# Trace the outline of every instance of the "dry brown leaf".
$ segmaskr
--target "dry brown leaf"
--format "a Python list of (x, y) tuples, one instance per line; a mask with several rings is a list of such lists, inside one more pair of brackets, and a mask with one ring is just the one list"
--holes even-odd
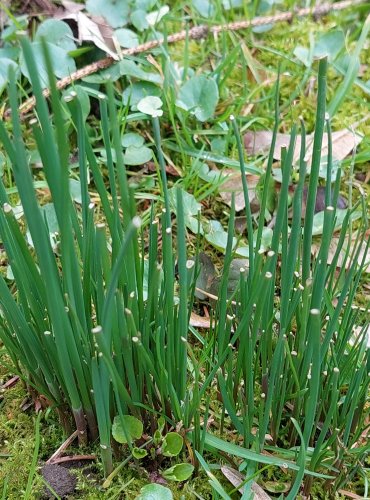
[[(165, 167), (166, 173), (175, 177), (180, 177), (181, 173), (172, 165), (168, 163)], [(145, 168), (150, 172), (157, 172), (157, 166), (154, 161), (150, 161), (145, 164), (144, 165), (144, 170)]]
[[(339, 236), (334, 235), (331, 240), (329, 247), (329, 251), (328, 256), (327, 263), (330, 264), (332, 263), (338, 246), (339, 240)], [(347, 270), (351, 265), (351, 261), (348, 257), (344, 263), (345, 256), (345, 250), (348, 243), (348, 237), (344, 243), (337, 262), (337, 268), (341, 268), (344, 264)], [(358, 260), (358, 264), (361, 265), (364, 256), (366, 251), (366, 240), (361, 245), (361, 249), (359, 253)], [(368, 249), (365, 258), (365, 263), (366, 265), (363, 272), (370, 274), (370, 249)], [(320, 249), (320, 242), (314, 242), (311, 247), (311, 253), (317, 257)], [(357, 232), (353, 232), (351, 244), (354, 245), (356, 241)], [(368, 231), (366, 236), (370, 237), (370, 232)], [(351, 256), (351, 249), (350, 254)]]
[[(271, 145), (273, 135), (272, 131), (264, 130), (266, 131), (248, 131), (244, 136), (244, 144), (246, 151), (248, 155), (256, 155), (265, 154), (269, 152)], [(289, 145), (290, 140), (290, 136), (287, 134), (278, 133), (276, 139), (276, 143), (274, 153), (275, 160), (280, 158), (280, 153), (281, 147)], [(279, 154), (279, 158), (275, 156)]]
[[(359, 145), (364, 136), (349, 129), (344, 129), (332, 133), (332, 145), (333, 159), (339, 161), (345, 158)], [(249, 155), (256, 155), (268, 153), (270, 149), (273, 135), (272, 131), (261, 131), (253, 132), (249, 131), (244, 136), (244, 143), (246, 150)], [(276, 139), (276, 143), (274, 151), (274, 157), (277, 161), (281, 159), (281, 148), (284, 146), (289, 147), (290, 139), (290, 135), (286, 134), (278, 133)], [(309, 166), (312, 158), (314, 134), (308, 134), (306, 140), (306, 157), (308, 161)], [(301, 137), (297, 136), (294, 153), (294, 161), (298, 160), (300, 155), (301, 141)], [(323, 139), (322, 152), (323, 157), (327, 156), (328, 152), (328, 136), (325, 132)]]
[[(238, 471), (230, 467), (226, 466), (221, 466), (221, 470), (224, 475), (236, 489), (246, 478)], [(252, 482), (252, 486), (251, 488), (254, 494), (254, 500), (271, 500), (271, 498), (256, 482)], [(244, 490), (244, 486), (238, 489), (243, 495)]]
[(6, 12), (8, 9), (9, 11), (10, 4), (10, 0), (3, 0), (2, 5), (2, 9), (0, 9), (0, 31), (4, 31), (3, 30), (8, 20), (8, 16)]
[(202, 328), (209, 329), (211, 326), (211, 321), (209, 317), (204, 317), (192, 312), (190, 318), (190, 325), (197, 328)]
[[(221, 173), (228, 179), (219, 187), (219, 192), (222, 199), (228, 206), (231, 206), (232, 193), (235, 193), (235, 209), (237, 213), (245, 208), (245, 203), (242, 182), (241, 173), (231, 169), (226, 169)], [(258, 203), (256, 203), (256, 187), (260, 178), (261, 177), (251, 174), (247, 174), (246, 176), (248, 188), (248, 197), (252, 210), (257, 211), (258, 209)]]
[(17, 384), (20, 379), (20, 377), (16, 375), (7, 380), (4, 384), (0, 385), (0, 392), (2, 392), (13, 387)]
[(338, 493), (352, 499), (358, 500), (356, 499), (363, 500), (364, 500), (364, 497), (352, 492), (343, 489), (340, 489), (339, 491), (338, 489)]
[(88, 16), (82, 12), (83, 5), (70, 1), (64, 0), (62, 3), (66, 10), (61, 14), (54, 16), (60, 19), (72, 20), (77, 23), (78, 33), (78, 39), (79, 43), (86, 41), (91, 42), (114, 59), (119, 61), (119, 57), (115, 51), (115, 46), (113, 42), (113, 30), (102, 17), (94, 16)]

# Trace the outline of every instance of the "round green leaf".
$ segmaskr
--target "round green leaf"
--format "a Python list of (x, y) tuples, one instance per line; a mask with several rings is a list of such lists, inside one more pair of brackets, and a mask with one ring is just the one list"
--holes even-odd
[(217, 185), (218, 184), (219, 184), (222, 177), (220, 171), (211, 170), (207, 164), (196, 160), (196, 162), (194, 162), (194, 171), (196, 175), (206, 182)]
[(6, 272), (6, 279), (9, 280), (14, 280), (14, 275), (12, 269), (10, 265), (7, 265)]
[(138, 147), (131, 145), (126, 150), (124, 156), (124, 160), (125, 164), (130, 166), (141, 165), (151, 160), (153, 154), (151, 149), (145, 146)]
[(183, 206), (184, 212), (185, 217), (190, 216), (197, 216), (201, 209), (201, 205), (197, 202), (195, 197), (191, 194), (186, 191), (180, 188), (174, 187), (169, 190), (169, 197), (171, 208), (176, 215), (177, 213), (176, 190), (181, 189), (182, 193)]
[(140, 134), (130, 132), (132, 133), (127, 133), (123, 135), (121, 139), (121, 143), (124, 148), (126, 148), (130, 146), (135, 146), (136, 148), (140, 148), (144, 143), (144, 139)]
[(46, 222), (49, 232), (50, 233), (54, 233), (59, 231), (58, 221), (57, 218), (54, 205), (53, 203), (48, 203), (39, 208), (42, 213), (43, 217)]
[(130, 20), (132, 25), (139, 31), (141, 31), (145, 30), (149, 26), (148, 22), (146, 18), (146, 14), (145, 10), (139, 9), (134, 11), (133, 11), (130, 16)]
[(29, 21), (29, 16), (27, 14), (11, 19), (9, 19), (5, 28), (3, 25), (0, 31), (0, 36), (1, 40), (5, 42), (9, 42), (17, 40), (19, 35), (19, 31), (25, 31), (28, 29)]
[[(48, 42), (46, 44), (49, 55), (53, 64), (54, 73), (56, 77), (61, 78), (67, 76), (76, 71), (76, 66), (74, 61), (68, 54), (66, 50)], [(39, 77), (42, 85), (46, 88), (48, 85), (48, 80), (46, 67), (44, 59), (43, 48), (41, 42), (33, 42), (31, 45), (33, 54), (38, 70)], [(21, 54), (20, 61), (21, 73), (29, 79), (28, 69), (24, 60), (23, 54)]]
[(114, 35), (121, 46), (125, 48), (133, 48), (138, 46), (139, 44), (139, 40), (137, 34), (133, 31), (129, 29), (121, 28), (116, 30), (115, 29)]
[(43, 38), (49, 43), (57, 46), (61, 48), (66, 51), (71, 51), (76, 49), (76, 46), (73, 40), (73, 33), (69, 25), (64, 22), (60, 20), (52, 19), (48, 19), (40, 24), (36, 32), (34, 41), (41, 41), (41, 38)]
[(120, 443), (127, 443), (128, 441), (132, 442), (137, 439), (141, 438), (143, 431), (143, 425), (141, 421), (135, 417), (128, 415), (116, 416), (113, 423), (112, 430), (112, 434), (115, 440)]
[(176, 456), (181, 452), (183, 445), (183, 439), (178, 433), (174, 432), (169, 432), (164, 438), (162, 445), (162, 453), (164, 456), (171, 457)]
[(8, 76), (9, 68), (11, 67), (13, 68), (15, 73), (17, 72), (18, 64), (14, 61), (10, 59), (6, 58), (1, 58), (0, 71), (0, 89), (6, 85), (8, 81)]
[(114, 0), (87, 0), (86, 5), (86, 10), (92, 14), (104, 17), (105, 19), (111, 27), (116, 28), (123, 26), (127, 24), (129, 11), (129, 2), (126, 2)]
[(76, 203), (81, 204), (82, 202), (81, 188), (81, 184), (79, 180), (73, 179), (69, 179), (69, 185), (70, 193), (72, 198)]
[(1, 178), (4, 172), (4, 168), (6, 167), (7, 163), (7, 158), (4, 153), (0, 151), (0, 176)]
[(163, 104), (162, 100), (159, 97), (155, 96), (147, 96), (140, 100), (138, 104), (137, 105), (138, 110), (153, 117), (159, 117), (163, 115), (163, 111), (161, 108)]
[(157, 84), (162, 84), (162, 78), (160, 74), (143, 70), (140, 65), (131, 60), (124, 59), (118, 63), (117, 66), (119, 69), (121, 76), (137, 78), (139, 80), (151, 82)]
[(328, 57), (329, 62), (334, 61), (345, 45), (345, 38), (344, 34), (342, 30), (333, 30), (326, 33), (318, 39), (315, 45), (313, 53), (314, 57), (317, 58)]
[(134, 500), (173, 500), (173, 496), (171, 491), (167, 488), (161, 485), (157, 484), (148, 484), (141, 489), (141, 493)]
[(213, 16), (215, 11), (215, 8), (210, 1), (211, 0), (193, 0), (192, 4), (198, 12), (202, 17), (209, 18)]
[(163, 5), (159, 10), (151, 12), (146, 15), (146, 19), (149, 25), (153, 27), (158, 23), (160, 22), (160, 21), (169, 11), (170, 10), (168, 5)]
[(118, 80), (121, 76), (121, 72), (119, 64), (114, 65), (109, 67), (97, 73), (89, 75), (83, 78), (83, 81), (88, 83), (99, 84), (105, 83), (109, 81), (114, 82)]
[(163, 477), (168, 480), (179, 481), (184, 481), (190, 478), (194, 470), (194, 466), (190, 464), (186, 463), (181, 463), (173, 466), (174, 467), (169, 468), (162, 472)]
[(202, 75), (200, 76), (195, 76), (188, 80), (180, 89), (176, 103), (177, 106), (195, 115), (198, 120), (205, 121), (213, 116), (219, 98), (219, 94), (217, 84), (213, 78)]
[(123, 91), (122, 96), (122, 100), (124, 105), (130, 103), (130, 107), (132, 111), (137, 111), (137, 105), (144, 97), (151, 96), (159, 96), (162, 90), (156, 85), (150, 82), (141, 81), (133, 83)]
[[(198, 220), (197, 216), (201, 209), (201, 205), (198, 203), (193, 195), (182, 190), (182, 194), (184, 214), (184, 220), (186, 225), (193, 233), (197, 234), (199, 229), (201, 234), (203, 232), (202, 227), (198, 228)], [(169, 191), (169, 196), (171, 208), (175, 214), (177, 214), (176, 199), (176, 188), (171, 188)]]
[[(226, 248), (227, 244), (227, 233), (220, 222), (216, 220), (212, 220), (207, 222), (208, 223), (204, 226), (205, 234), (205, 239), (212, 245), (219, 250), (224, 252)], [(233, 243), (234, 245), (234, 240)]]

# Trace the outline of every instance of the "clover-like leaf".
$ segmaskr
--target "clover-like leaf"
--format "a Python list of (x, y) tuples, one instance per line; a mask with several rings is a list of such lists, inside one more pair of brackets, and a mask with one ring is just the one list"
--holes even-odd
[(213, 116), (219, 97), (218, 87), (214, 79), (203, 75), (195, 76), (188, 80), (180, 89), (176, 103), (178, 107), (187, 111), (196, 116), (197, 119), (203, 122), (207, 120)]
[[(197, 234), (198, 232), (203, 233), (202, 227), (198, 227), (198, 214), (201, 209), (201, 205), (198, 203), (193, 195), (183, 190), (182, 189), (182, 194), (184, 214), (184, 218), (185, 224), (193, 233)], [(176, 214), (177, 213), (176, 188), (171, 188), (169, 191), (169, 198), (172, 211)]]
[(69, 188), (71, 196), (74, 202), (81, 204), (82, 202), (81, 188), (81, 184), (79, 180), (73, 179), (69, 179)]
[[(50, 57), (53, 62), (53, 66), (55, 77), (62, 78), (69, 75), (75, 71), (76, 69), (75, 61), (70, 57), (65, 49), (56, 45), (46, 42), (48, 52)], [(38, 71), (39, 77), (43, 87), (48, 87), (48, 79), (42, 44), (41, 42), (32, 42), (31, 45), (33, 54)], [(28, 69), (24, 60), (23, 54), (21, 54), (20, 63), (21, 72), (29, 79), (29, 74)]]
[(137, 105), (138, 110), (153, 117), (159, 117), (163, 115), (163, 111), (161, 108), (163, 104), (162, 100), (159, 97), (155, 96), (147, 96), (140, 100)]
[(137, 64), (133, 60), (124, 59), (118, 63), (117, 66), (121, 75), (127, 77), (131, 77), (135, 78), (139, 80), (151, 82), (157, 84), (162, 84), (162, 77), (157, 73), (149, 72), (144, 70)]
[(173, 500), (173, 496), (171, 491), (167, 488), (159, 484), (149, 484), (141, 488), (141, 493), (134, 500)]
[(149, 27), (149, 26), (148, 22), (146, 18), (146, 14), (145, 10), (141, 9), (137, 9), (132, 12), (130, 16), (130, 20), (132, 25), (139, 31), (143, 31)]
[(6, 58), (1, 58), (0, 73), (0, 91), (4, 88), (8, 81), (8, 75), (10, 67), (12, 67), (15, 73), (17, 73), (18, 66), (16, 62), (10, 59)]
[(163, 477), (168, 480), (179, 481), (177, 482), (184, 481), (189, 479), (193, 472), (194, 466), (190, 464), (186, 463), (181, 463), (169, 468), (162, 472)]
[(170, 10), (168, 5), (163, 5), (159, 10), (151, 12), (146, 15), (146, 20), (149, 26), (155, 26), (169, 11)]
[(169, 457), (177, 456), (181, 452), (183, 445), (183, 439), (178, 433), (174, 432), (168, 432), (164, 438), (162, 445), (162, 455)]
[(43, 38), (49, 43), (57, 46), (67, 51), (72, 51), (76, 49), (76, 45), (73, 40), (74, 38), (72, 30), (66, 22), (60, 20), (54, 19), (48, 19), (40, 24), (36, 32), (34, 40), (39, 42)]
[(55, 233), (59, 231), (59, 227), (54, 205), (53, 203), (45, 203), (40, 209), (40, 210), (45, 221), (47, 225), (49, 233)]
[(112, 434), (115, 440), (120, 443), (125, 443), (132, 442), (137, 439), (141, 438), (143, 431), (143, 425), (140, 420), (133, 416), (127, 415), (121, 416), (116, 416), (113, 423), (112, 430)]
[(110, 0), (87, 0), (86, 5), (86, 10), (92, 14), (104, 17), (105, 19), (111, 27), (116, 28), (124, 26), (128, 22), (129, 6), (129, 2), (124, 1)]
[(315, 58), (328, 57), (329, 62), (334, 61), (345, 45), (345, 36), (342, 30), (331, 30), (320, 37), (315, 44), (313, 54)]
[(124, 160), (125, 164), (130, 166), (141, 165), (151, 160), (153, 153), (151, 149), (145, 146), (137, 147), (131, 144), (126, 150), (124, 156)]
[[(324, 219), (325, 215), (325, 211), (320, 211), (314, 215), (313, 222), (313, 226), (312, 235), (319, 235), (323, 233)], [(335, 231), (336, 230), (340, 229), (346, 216), (348, 209), (336, 209)], [(360, 211), (353, 211), (350, 216), (351, 220), (354, 221), (361, 218), (362, 212)]]
[(137, 111), (137, 105), (143, 97), (152, 96), (160, 96), (161, 90), (158, 86), (153, 83), (144, 81), (140, 81), (131, 84), (131, 86), (126, 87), (122, 94), (122, 100), (124, 105), (130, 104), (131, 111)]
[(137, 34), (133, 31), (129, 29), (122, 28), (115, 30), (114, 35), (120, 45), (121, 46), (125, 48), (130, 48), (137, 47), (139, 44), (139, 40)]
[(193, 0), (192, 4), (198, 12), (202, 17), (209, 18), (213, 16), (215, 11), (215, 7), (211, 2), (210, 0)]
[(144, 145), (144, 139), (140, 134), (132, 132), (128, 132), (123, 135), (121, 139), (121, 143), (124, 148), (126, 148), (130, 146), (134, 146), (138, 148)]

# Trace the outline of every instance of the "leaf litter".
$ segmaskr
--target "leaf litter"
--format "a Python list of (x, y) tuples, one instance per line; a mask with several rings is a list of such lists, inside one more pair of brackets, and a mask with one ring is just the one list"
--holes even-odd
[(77, 38), (79, 43), (86, 42), (92, 42), (94, 45), (108, 54), (115, 60), (120, 60), (115, 50), (115, 45), (113, 41), (113, 30), (107, 23), (103, 17), (94, 15), (89, 16), (82, 12), (84, 5), (67, 0), (63, 0), (62, 4), (66, 10), (61, 14), (59, 13), (54, 16), (61, 20), (73, 20), (77, 25), (77, 29), (78, 33)]
[[(332, 133), (332, 152), (334, 160), (340, 161), (347, 157), (361, 142), (364, 136), (358, 132), (352, 130), (344, 129)], [(263, 131), (248, 131), (244, 136), (244, 144), (248, 155), (255, 155), (268, 154), (272, 142), (273, 132), (265, 130)], [(276, 138), (276, 142), (274, 150), (274, 159), (281, 160), (281, 148), (284, 146), (289, 147), (290, 139), (290, 134), (278, 133)], [(307, 134), (306, 141), (306, 157), (310, 166), (312, 158), (314, 134)], [(297, 136), (294, 152), (294, 162), (298, 161), (300, 155), (301, 143), (301, 137)], [(328, 134), (325, 133), (323, 138), (322, 157), (328, 156)]]

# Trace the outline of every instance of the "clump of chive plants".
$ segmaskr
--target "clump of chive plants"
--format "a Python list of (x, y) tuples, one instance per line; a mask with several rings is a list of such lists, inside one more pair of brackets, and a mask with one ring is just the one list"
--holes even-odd
[[(112, 473), (112, 424), (114, 417), (130, 415), (142, 420), (146, 428), (155, 430), (158, 417), (163, 415), (169, 428), (181, 421), (201, 466), (208, 467), (203, 454), (223, 452), (242, 462), (249, 476), (257, 477), (259, 468), (282, 466), (290, 473), (291, 487), (287, 498), (294, 499), (303, 485), (307, 495), (315, 477), (338, 489), (361, 472), (368, 449), (362, 438), (369, 412), (368, 392), (370, 361), (365, 339), (369, 323), (353, 305), (362, 270), (358, 262), (366, 227), (365, 217), (360, 221), (354, 246), (346, 250), (345, 263), (338, 272), (337, 263), (352, 223), (349, 209), (340, 231), (338, 250), (330, 265), (326, 262), (335, 224), (340, 182), (340, 169), (332, 186), (330, 176), (332, 163), (330, 119), (325, 114), (326, 60), (320, 60), (316, 126), (305, 219), (301, 218), (302, 195), (306, 172), (304, 124), (299, 125), (302, 145), (299, 166), (299, 181), (294, 195), (292, 220), (288, 216), (288, 190), (291, 179), (297, 126), (293, 127), (289, 147), (282, 149), (282, 182), (271, 247), (267, 252), (260, 252), (265, 217), (261, 215), (256, 228), (250, 210), (242, 147), (235, 118), (231, 120), (238, 146), (246, 208), (249, 269), (241, 269), (239, 285), (231, 300), (227, 294), (228, 273), (233, 256), (234, 208), (230, 214), (223, 274), (211, 329), (204, 334), (188, 327), (193, 306), (195, 285), (190, 277), (181, 189), (177, 190), (176, 221), (171, 215), (158, 118), (152, 119), (163, 203), (152, 207), (150, 221), (144, 231), (137, 213), (133, 189), (129, 186), (120, 145), (120, 130), (112, 85), (100, 97), (101, 131), (106, 152), (108, 179), (103, 177), (86, 132), (78, 99), (70, 100), (77, 141), (82, 204), (80, 209), (73, 203), (69, 190), (69, 146), (65, 119), (47, 50), (44, 54), (50, 80), (52, 119), (39, 82), (37, 67), (28, 40), (21, 41), (36, 100), (37, 118), (30, 123), (49, 187), (59, 228), (57, 253), (51, 243), (46, 220), (39, 205), (22, 136), (15, 79), (12, 75), (8, 94), (12, 110), (12, 136), (0, 122), (0, 140), (9, 158), (33, 248), (16, 220), (4, 186), (0, 182), (0, 234), (14, 277), (17, 292), (12, 293), (5, 279), (0, 276), (0, 337), (24, 381), (54, 404), (66, 433), (77, 428), (81, 444), (99, 439), (105, 475)], [(311, 256), (313, 218), (324, 129), (330, 137), (323, 238), (317, 259)], [(266, 185), (271, 174), (278, 121), (278, 89), (277, 85), (274, 135), (266, 171)], [(97, 205), (91, 201), (88, 188), (89, 171), (99, 199)], [(212, 413), (219, 425), (218, 435), (204, 424)], [(223, 429), (235, 429), (240, 445), (229, 441)], [(263, 191), (260, 214), (265, 213), (268, 191)], [(197, 275), (199, 265), (196, 257), (193, 276)], [(211, 399), (217, 392), (220, 403)], [(176, 240), (171, 232), (176, 224)]]

